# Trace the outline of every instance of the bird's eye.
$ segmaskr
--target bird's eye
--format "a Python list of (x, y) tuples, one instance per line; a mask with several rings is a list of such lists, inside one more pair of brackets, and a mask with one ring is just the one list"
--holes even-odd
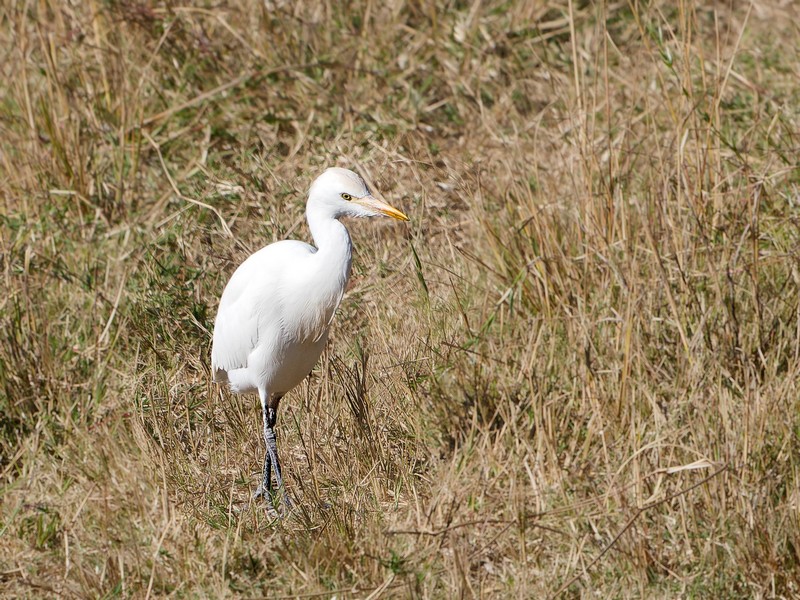
[(352, 196), (351, 195), (346, 193), (342, 193), (341, 196), (345, 201), (350, 201), (352, 200)]

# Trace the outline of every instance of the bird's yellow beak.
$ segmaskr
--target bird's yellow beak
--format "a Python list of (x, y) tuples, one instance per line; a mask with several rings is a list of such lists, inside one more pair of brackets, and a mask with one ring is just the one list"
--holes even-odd
[(404, 213), (390, 205), (381, 199), (377, 198), (370, 194), (363, 197), (354, 199), (353, 202), (392, 218), (403, 221), (409, 221), (409, 219)]

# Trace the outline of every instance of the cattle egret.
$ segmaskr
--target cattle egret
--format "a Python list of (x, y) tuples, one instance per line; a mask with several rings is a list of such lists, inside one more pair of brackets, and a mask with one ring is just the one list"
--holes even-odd
[(280, 399), (297, 385), (311, 372), (326, 343), (329, 327), (346, 288), (351, 268), (351, 239), (345, 226), (338, 221), (342, 217), (370, 217), (384, 215), (407, 222), (408, 217), (373, 194), (360, 176), (343, 168), (329, 168), (312, 183), (308, 194), (306, 217), (316, 247), (299, 241), (287, 240), (268, 245), (250, 256), (235, 271), (222, 294), (214, 327), (211, 360), (215, 382), (228, 384), (233, 393), (257, 392), (261, 402), (264, 438), (266, 447), (262, 480), (253, 497), (270, 499), (272, 495), (271, 469), (275, 470), (276, 486), (282, 491), (285, 507), (292, 506), (282, 480), (274, 429)]

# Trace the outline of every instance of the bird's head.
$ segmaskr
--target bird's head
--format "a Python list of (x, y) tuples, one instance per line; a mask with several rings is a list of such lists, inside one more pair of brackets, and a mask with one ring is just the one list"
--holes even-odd
[(309, 211), (315, 210), (326, 211), (334, 218), (349, 216), (354, 217), (369, 217), (385, 215), (403, 221), (409, 221), (407, 216), (372, 193), (362, 178), (354, 172), (343, 168), (329, 168), (313, 182), (309, 191), (308, 207)]

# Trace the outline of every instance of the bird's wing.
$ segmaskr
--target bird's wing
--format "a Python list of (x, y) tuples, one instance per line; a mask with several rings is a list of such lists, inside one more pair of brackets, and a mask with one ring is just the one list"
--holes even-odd
[(212, 365), (212, 371), (216, 380), (226, 381), (226, 372), (246, 366), (248, 356), (258, 341), (257, 317), (254, 311), (250, 310), (245, 306), (237, 306), (239, 302), (234, 302), (227, 305), (225, 310), (219, 311), (215, 322), (211, 357)]
[(224, 290), (219, 306), (214, 328), (211, 357), (213, 373), (217, 381), (226, 381), (226, 372), (247, 366), (248, 357), (258, 343), (260, 333), (264, 333), (271, 323), (277, 323), (281, 320), (280, 283), (281, 274), (293, 261), (314, 252), (314, 247), (304, 243), (290, 240), (272, 244), (253, 254), (237, 268)]

